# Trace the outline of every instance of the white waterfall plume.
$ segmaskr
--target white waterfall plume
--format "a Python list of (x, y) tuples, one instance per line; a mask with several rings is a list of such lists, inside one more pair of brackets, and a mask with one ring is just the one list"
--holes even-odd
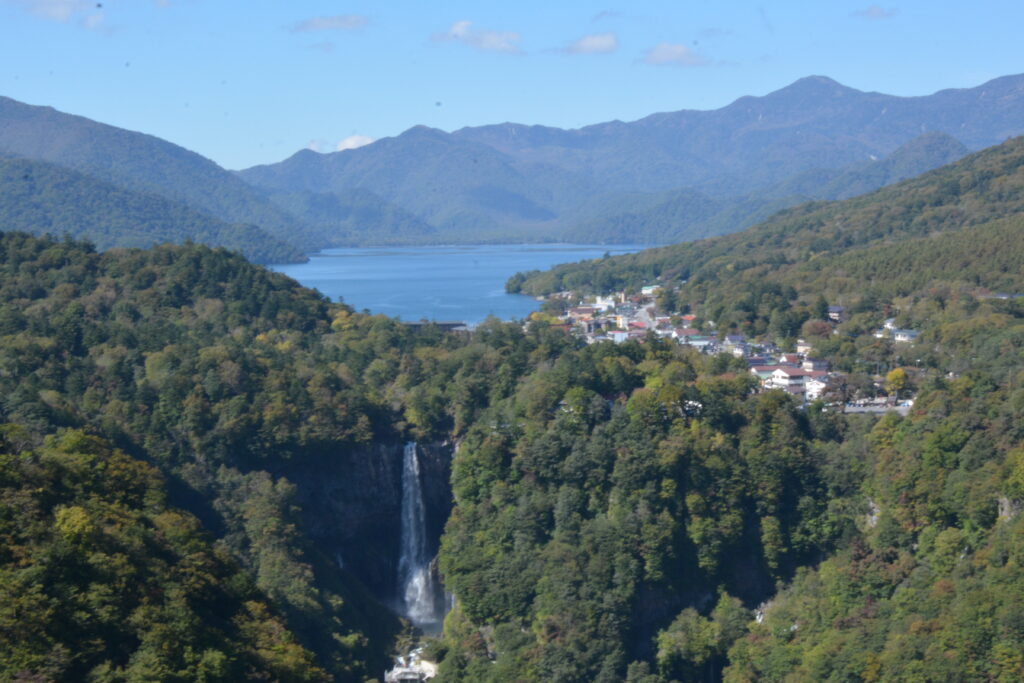
[(403, 460), (401, 528), (399, 568), (399, 594), (403, 600), (404, 614), (415, 624), (437, 623), (441, 617), (438, 613), (435, 580), (431, 574), (430, 563), (426, 548), (426, 523), (416, 442), (410, 442), (405, 445)]

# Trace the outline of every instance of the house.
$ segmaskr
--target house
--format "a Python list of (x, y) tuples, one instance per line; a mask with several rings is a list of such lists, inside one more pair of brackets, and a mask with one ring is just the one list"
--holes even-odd
[(799, 355), (794, 353), (787, 353), (781, 355), (779, 359), (779, 364), (781, 365), (792, 366), (796, 367), (801, 365), (801, 361)]
[(803, 355), (810, 353), (814, 347), (810, 343), (803, 339), (797, 339), (796, 344), (796, 353)]
[(800, 366), (805, 370), (820, 371), (827, 371), (829, 368), (829, 362), (825, 360), (809, 358), (805, 358)]
[(763, 386), (773, 375), (773, 373), (781, 366), (774, 364), (764, 364), (762, 365), (754, 365), (750, 367), (750, 372), (759, 379)]
[(805, 399), (808, 401), (815, 401), (821, 397), (827, 387), (827, 377), (808, 377), (805, 382)]
[(846, 320), (846, 312), (844, 306), (830, 305), (827, 310), (828, 319), (834, 322), (840, 323)]
[(672, 336), (676, 339), (683, 340), (689, 337), (693, 337), (700, 336), (700, 331), (694, 328), (677, 328), (672, 332)]
[(778, 366), (771, 374), (767, 380), (765, 380), (764, 386), (769, 389), (783, 389), (787, 390), (791, 393), (803, 393), (805, 389), (805, 382), (809, 372), (798, 367)]
[(691, 336), (679, 338), (680, 343), (696, 348), (702, 352), (711, 352), (716, 346), (716, 341), (713, 337), (703, 335)]
[(648, 286), (641, 287), (641, 295), (646, 296), (654, 296), (661, 289), (661, 285), (652, 285)]
[(909, 329), (897, 329), (893, 331), (893, 337), (896, 342), (913, 342), (920, 334), (920, 332)]

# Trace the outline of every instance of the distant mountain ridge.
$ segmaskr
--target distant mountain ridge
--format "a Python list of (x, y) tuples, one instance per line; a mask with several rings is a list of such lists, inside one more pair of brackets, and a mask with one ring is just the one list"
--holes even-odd
[[(899, 97), (856, 90), (816, 75), (761, 97), (742, 97), (720, 110), (659, 113), (631, 122), (612, 121), (574, 130), (506, 123), (447, 132), (420, 126), (360, 148), (325, 155), (305, 149), (280, 162), (231, 173), (198, 154), (152, 136), (0, 97), (0, 154), (54, 164), (122, 190), (156, 196), (227, 224), (254, 226), (241, 245), (247, 254), (281, 252), (280, 246), (243, 246), (246, 240), (272, 239), (302, 253), (332, 246), (400, 244), (564, 241), (663, 244), (734, 232), (805, 200), (854, 196), (948, 163), (967, 152), (1024, 132), (1024, 75), (1001, 77), (974, 88), (946, 90), (924, 97)], [(182, 235), (193, 230), (195, 240), (239, 248), (237, 229), (197, 229), (198, 223), (185, 229), (153, 228), (159, 233)], [(110, 244), (136, 244), (139, 230), (125, 229), (106, 231)], [(37, 206), (46, 213), (66, 211), (59, 201), (52, 210)]]
[[(386, 235), (410, 233), (419, 240), (431, 227), (382, 200), (356, 192), (341, 192), (329, 200), (337, 215), (325, 222), (313, 207), (324, 205), (309, 197), (279, 197), (282, 207), (267, 197), (268, 192), (252, 186), (203, 156), (153, 136), (115, 127), (47, 107), (31, 105), (0, 96), (0, 155), (49, 164), (48, 179), (56, 182), (57, 167), (79, 174), (72, 180), (66, 176), (58, 182), (71, 182), (82, 208), (81, 219), (76, 225), (70, 198), (55, 195), (28, 197), (18, 194), (19, 200), (32, 202), (21, 217), (0, 229), (21, 229), (37, 234), (55, 230), (93, 239), (99, 247), (140, 246), (162, 240), (178, 242), (189, 238), (198, 242), (237, 249), (259, 262), (301, 261), (310, 250), (374, 239), (364, 229), (369, 225)], [(98, 195), (123, 202), (102, 206), (97, 196), (87, 196), (83, 187), (95, 181)], [(303, 211), (302, 219), (290, 212), (289, 205)], [(97, 217), (113, 218), (113, 222), (100, 226)], [(154, 210), (165, 201), (161, 217)], [(37, 224), (25, 223), (30, 213)], [(50, 217), (61, 216), (53, 225)]]
[(147, 247), (162, 243), (182, 243), (189, 240), (238, 250), (255, 263), (277, 263), (301, 261), (305, 258), (302, 252), (290, 244), (274, 238), (254, 225), (226, 222), (156, 194), (132, 191), (72, 170), (42, 161), (0, 157), (0, 230), (28, 232), (37, 235), (51, 234), (89, 240), (102, 250), (114, 247)]
[[(665, 212), (663, 192), (675, 192), (676, 209), (686, 213), (690, 196), (695, 214), (707, 213), (707, 202), (722, 202), (705, 220), (690, 220), (643, 231), (664, 243), (746, 228), (745, 216), (763, 217), (764, 208), (790, 206), (807, 199), (851, 196), (909, 176), (896, 165), (919, 173), (952, 161), (955, 155), (995, 144), (1024, 132), (1024, 75), (998, 78), (975, 88), (945, 90), (923, 97), (901, 97), (855, 90), (821, 76), (810, 76), (762, 97), (742, 97), (720, 110), (660, 113), (632, 122), (613, 121), (573, 130), (510, 123), (461, 129), (450, 133), (420, 126), (355, 150), (324, 154), (304, 150), (281, 162), (239, 171), (242, 179), (272, 191), (337, 192), (359, 187), (399, 206), (456, 240), (510, 233), (522, 239), (575, 239), (637, 241), (631, 224), (664, 221), (656, 214)], [(923, 135), (944, 135), (945, 143), (920, 144), (915, 157), (872, 166)], [(617, 213), (628, 217), (608, 229)], [(613, 209), (595, 216), (597, 206)]]
[(63, 113), (49, 107), (33, 106), (0, 96), (0, 152), (60, 165), (130, 190), (153, 193), (191, 206), (227, 222), (256, 224), (275, 237), (294, 241), (297, 220), (268, 201), (246, 184), (205, 157), (153, 136), (99, 123), (83, 117)]
[(682, 294), (713, 309), (714, 301), (743, 301), (742, 293), (771, 283), (784, 284), (808, 295), (822, 293), (831, 300), (863, 298), (882, 285), (904, 297), (940, 274), (948, 280), (961, 280), (965, 286), (1017, 290), (1021, 283), (1020, 259), (1024, 253), (1024, 135), (970, 155), (955, 162), (871, 193), (840, 201), (811, 202), (782, 211), (743, 232), (592, 261), (561, 265), (548, 271), (518, 274), (509, 281), (510, 290), (534, 296), (565, 290), (592, 292), (637, 288), (655, 281), (678, 284)]

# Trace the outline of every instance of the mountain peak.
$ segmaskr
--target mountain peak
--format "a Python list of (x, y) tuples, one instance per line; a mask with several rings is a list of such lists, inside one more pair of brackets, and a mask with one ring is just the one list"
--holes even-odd
[(791, 84), (768, 95), (769, 96), (784, 94), (797, 94), (803, 96), (809, 95), (818, 96), (834, 96), (848, 93), (861, 92), (845, 86), (831, 78), (819, 75), (812, 75), (799, 79)]
[(447, 134), (442, 130), (421, 124), (420, 125), (416, 125), (401, 133), (398, 137), (401, 138), (426, 137), (433, 137), (446, 136)]

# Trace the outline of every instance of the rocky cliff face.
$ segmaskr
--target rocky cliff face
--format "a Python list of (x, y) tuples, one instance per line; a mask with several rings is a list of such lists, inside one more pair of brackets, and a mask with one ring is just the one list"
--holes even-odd
[[(291, 469), (286, 475), (297, 487), (306, 533), (324, 553), (336, 558), (380, 600), (390, 604), (396, 601), (401, 515), (403, 443), (397, 442), (344, 450), (337, 453), (330, 467), (324, 467), (324, 459), (317, 459), (317, 464)], [(452, 506), (449, 482), (453, 443), (419, 444), (421, 483), (426, 511), (428, 554), (436, 555), (439, 539)]]

